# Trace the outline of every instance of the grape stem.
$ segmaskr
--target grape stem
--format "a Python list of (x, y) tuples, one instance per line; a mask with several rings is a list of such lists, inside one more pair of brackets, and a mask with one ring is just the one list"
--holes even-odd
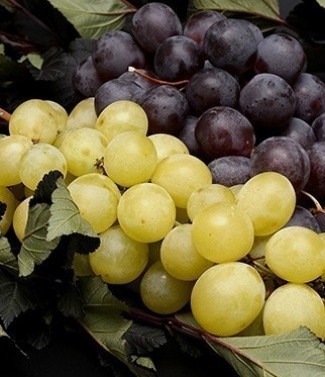
[(9, 122), (11, 115), (11, 114), (4, 110), (5, 109), (0, 108), (0, 118), (8, 122)]
[(320, 212), (325, 213), (325, 210), (324, 210), (319, 202), (314, 196), (307, 192), (302, 190), (301, 193), (305, 195), (311, 199), (314, 204), (316, 208), (316, 212)]
[(149, 74), (147, 74), (144, 70), (135, 68), (136, 67), (129, 66), (128, 69), (129, 72), (133, 72), (147, 79), (152, 82), (163, 85), (178, 86), (186, 85), (188, 82), (188, 80), (173, 81), (173, 82), (162, 80), (154, 77)]

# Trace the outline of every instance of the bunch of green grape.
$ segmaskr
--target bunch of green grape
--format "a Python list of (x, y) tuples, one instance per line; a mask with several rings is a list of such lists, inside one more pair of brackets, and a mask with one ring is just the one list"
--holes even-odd
[[(295, 190), (288, 178), (278, 172), (264, 172), (256, 175), (240, 186), (228, 187), (213, 182), (211, 172), (205, 162), (190, 154), (185, 144), (173, 135), (160, 133), (148, 136), (148, 117), (141, 106), (129, 100), (116, 101), (109, 105), (97, 116), (94, 107), (94, 98), (83, 100), (69, 113), (55, 102), (36, 99), (26, 101), (16, 108), (9, 119), (9, 135), (0, 138), (0, 201), (8, 205), (0, 224), (3, 235), (12, 227), (19, 241), (23, 241), (28, 215), (28, 203), (44, 174), (54, 170), (60, 171), (63, 175), (72, 199), (79, 209), (81, 216), (89, 222), (101, 240), (99, 249), (88, 255), (77, 255), (74, 264), (76, 276), (98, 274), (107, 284), (131, 284), (135, 282), (143, 304), (148, 310), (160, 314), (171, 314), (190, 307), (195, 320), (204, 330), (218, 336), (230, 336), (248, 333), (250, 328), (254, 328), (253, 333), (280, 334), (306, 325), (320, 338), (325, 339), (325, 311), (322, 299), (310, 283), (323, 278), (325, 267), (325, 244), (323, 236), (304, 226), (287, 226), (295, 210), (297, 199)], [(258, 320), (261, 325), (257, 331), (254, 325)]]

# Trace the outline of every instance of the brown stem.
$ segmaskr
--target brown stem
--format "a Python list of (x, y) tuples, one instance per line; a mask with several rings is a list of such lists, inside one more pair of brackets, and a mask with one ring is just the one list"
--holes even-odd
[(301, 193), (305, 195), (311, 199), (314, 204), (316, 208), (316, 211), (319, 212), (325, 213), (325, 210), (324, 210), (319, 202), (314, 196), (307, 192), (302, 190)]
[(186, 85), (188, 82), (188, 80), (172, 81), (174, 82), (162, 80), (154, 77), (149, 74), (145, 73), (143, 70), (134, 68), (135, 67), (130, 66), (128, 69), (129, 72), (133, 72), (147, 79), (152, 82), (162, 85), (177, 86)]
[(8, 122), (9, 122), (11, 115), (11, 114), (4, 110), (5, 109), (0, 108), (0, 118)]

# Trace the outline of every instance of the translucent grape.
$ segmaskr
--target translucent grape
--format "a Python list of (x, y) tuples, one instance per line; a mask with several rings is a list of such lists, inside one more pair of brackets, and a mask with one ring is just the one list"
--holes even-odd
[(288, 283), (275, 289), (265, 303), (263, 314), (263, 324), (266, 335), (277, 335), (287, 333), (295, 330), (301, 326), (306, 326), (323, 340), (325, 336), (325, 316), (324, 305), (322, 299), (312, 288), (305, 284)]
[(193, 192), (190, 196), (187, 203), (187, 212), (189, 217), (192, 222), (201, 209), (203, 209), (215, 203), (222, 202), (226, 202), (231, 204), (235, 204), (236, 199), (230, 188), (219, 184), (212, 184)]
[(251, 221), (248, 215), (234, 205), (226, 202), (220, 202), (211, 205), (201, 210), (196, 216), (193, 221), (192, 232), (193, 243), (197, 251), (205, 258), (216, 263), (221, 263), (237, 261), (247, 255), (253, 245), (254, 239), (254, 229)]
[(60, 171), (65, 178), (67, 171), (67, 162), (65, 157), (61, 151), (52, 145), (45, 143), (39, 143), (34, 145), (26, 151), (21, 158), (20, 162), (19, 171), (19, 175), (22, 183), (30, 189), (34, 191), (38, 184), (42, 179), (44, 175), (51, 171), (56, 170)]
[(246, 264), (239, 262), (233, 262), (229, 263), (223, 263), (212, 267), (203, 273), (196, 282), (193, 288), (191, 298), (191, 308), (194, 317), (204, 330), (218, 336), (231, 336), (237, 334), (251, 324), (260, 312), (263, 306), (265, 298), (265, 286), (261, 277), (254, 268)]
[(185, 154), (174, 154), (159, 162), (151, 178), (152, 182), (166, 189), (173, 199), (177, 207), (186, 208), (188, 199), (193, 192), (209, 185), (212, 183), (212, 179), (210, 171), (206, 165), (199, 159), (193, 156)]
[(150, 135), (149, 138), (153, 143), (155, 147), (157, 154), (157, 162), (159, 162), (165, 158), (173, 154), (189, 154), (189, 151), (186, 145), (177, 137), (173, 135), (161, 133), (155, 133), (157, 134)]
[(171, 197), (165, 189), (153, 183), (142, 183), (133, 186), (124, 192), (118, 204), (118, 220), (120, 225), (127, 235), (140, 242), (155, 242), (160, 240), (165, 237), (167, 233), (171, 230), (175, 223), (176, 211), (175, 205)]
[(99, 115), (95, 128), (103, 133), (106, 136), (108, 143), (117, 135), (123, 132), (130, 131), (137, 131), (145, 136), (148, 129), (148, 119), (144, 110), (136, 103), (129, 100), (120, 100), (108, 105)]
[(205, 271), (213, 265), (213, 262), (209, 261), (201, 256), (196, 250), (192, 241), (192, 224), (182, 224), (175, 227), (166, 235), (161, 244), (160, 253), (160, 259), (166, 271), (177, 279), (190, 281), (195, 280)]
[(81, 216), (91, 224), (95, 232), (100, 233), (106, 231), (109, 227), (113, 225), (117, 218), (117, 207), (120, 196), (119, 190), (113, 181), (109, 178), (100, 174), (87, 174), (73, 180), (68, 186), (71, 197), (79, 209)]
[(46, 100), (46, 102), (50, 104), (54, 110), (54, 115), (56, 119), (56, 121), (58, 133), (60, 133), (65, 129), (67, 124), (68, 114), (66, 110), (62, 105), (57, 102), (50, 100)]
[(67, 124), (66, 126), (68, 129), (73, 128), (79, 128), (84, 127), (95, 128), (97, 120), (97, 115), (95, 109), (95, 103), (94, 105), (95, 97), (89, 97), (78, 102), (68, 115)]
[(23, 155), (27, 150), (33, 146), (32, 141), (28, 137), (19, 135), (12, 135), (0, 139), (0, 186), (10, 186), (19, 184), (21, 181), (19, 174), (19, 168), (21, 159)]
[(193, 283), (189, 281), (179, 280), (167, 273), (160, 261), (157, 261), (146, 271), (141, 280), (140, 287), (140, 292), (141, 298), (145, 306), (152, 311), (159, 314), (171, 314), (176, 312), (184, 307), (189, 302), (193, 285)]
[(265, 236), (273, 233), (278, 230), (288, 222), (294, 211), (296, 203), (296, 195), (293, 187), (287, 177), (275, 172), (267, 172), (256, 175), (247, 181), (240, 190), (237, 196), (237, 206), (250, 217), (254, 227), (255, 236)]
[(23, 239), (25, 235), (25, 230), (28, 218), (29, 204), (31, 197), (26, 197), (23, 201), (19, 203), (14, 212), (13, 217), (12, 223), (15, 234), (19, 241), (22, 242)]
[(287, 281), (295, 283), (304, 283), (309, 282), (319, 277), (323, 271), (323, 256), (324, 244), (318, 234), (310, 229), (300, 226), (290, 226), (277, 231), (268, 241), (265, 248), (265, 256), (268, 267), (278, 276)]
[(115, 182), (121, 186), (128, 187), (148, 181), (151, 177), (157, 165), (157, 154), (153, 143), (147, 136), (142, 134), (137, 131), (129, 131), (116, 135), (109, 143), (104, 154), (104, 169), (108, 176)]
[(47, 143), (51, 144), (54, 140), (58, 133), (57, 117), (54, 109), (52, 105), (44, 100), (36, 99), (31, 99), (22, 103), (12, 112), (9, 123), (9, 131), (11, 135), (21, 135), (26, 136), (34, 143)]
[(89, 255), (90, 266), (96, 275), (100, 275), (105, 282), (112, 284), (126, 284), (136, 279), (144, 270), (148, 262), (148, 253), (149, 249), (147, 244), (138, 242), (126, 235), (119, 225), (114, 225), (106, 231), (100, 234), (100, 244), (99, 248)]
[(85, 174), (100, 172), (100, 163), (106, 150), (107, 144), (107, 139), (101, 132), (96, 129), (85, 127), (70, 130), (64, 134), (64, 136), (59, 147), (60, 150), (65, 157), (67, 162), (69, 172), (75, 176), (81, 176)]

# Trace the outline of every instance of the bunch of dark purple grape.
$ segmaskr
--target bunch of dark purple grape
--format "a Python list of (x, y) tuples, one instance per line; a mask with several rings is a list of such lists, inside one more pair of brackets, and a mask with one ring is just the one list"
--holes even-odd
[[(208, 164), (215, 182), (230, 186), (244, 183), (252, 176), (264, 171), (276, 171), (286, 176), (292, 183), (298, 194), (305, 189), (321, 201), (325, 201), (325, 83), (308, 71), (306, 55), (300, 42), (288, 33), (275, 33), (263, 35), (260, 29), (247, 20), (227, 17), (218, 12), (209, 10), (198, 13), (182, 25), (177, 15), (169, 6), (158, 2), (145, 4), (133, 15), (130, 33), (120, 30), (107, 32), (100, 37), (92, 54), (77, 69), (73, 77), (73, 87), (83, 97), (94, 97), (97, 115), (112, 102), (123, 99), (135, 101), (143, 107), (149, 119), (149, 134), (166, 133), (178, 136), (187, 146), (192, 154), (198, 156)], [(129, 67), (136, 68), (132, 72)]]

